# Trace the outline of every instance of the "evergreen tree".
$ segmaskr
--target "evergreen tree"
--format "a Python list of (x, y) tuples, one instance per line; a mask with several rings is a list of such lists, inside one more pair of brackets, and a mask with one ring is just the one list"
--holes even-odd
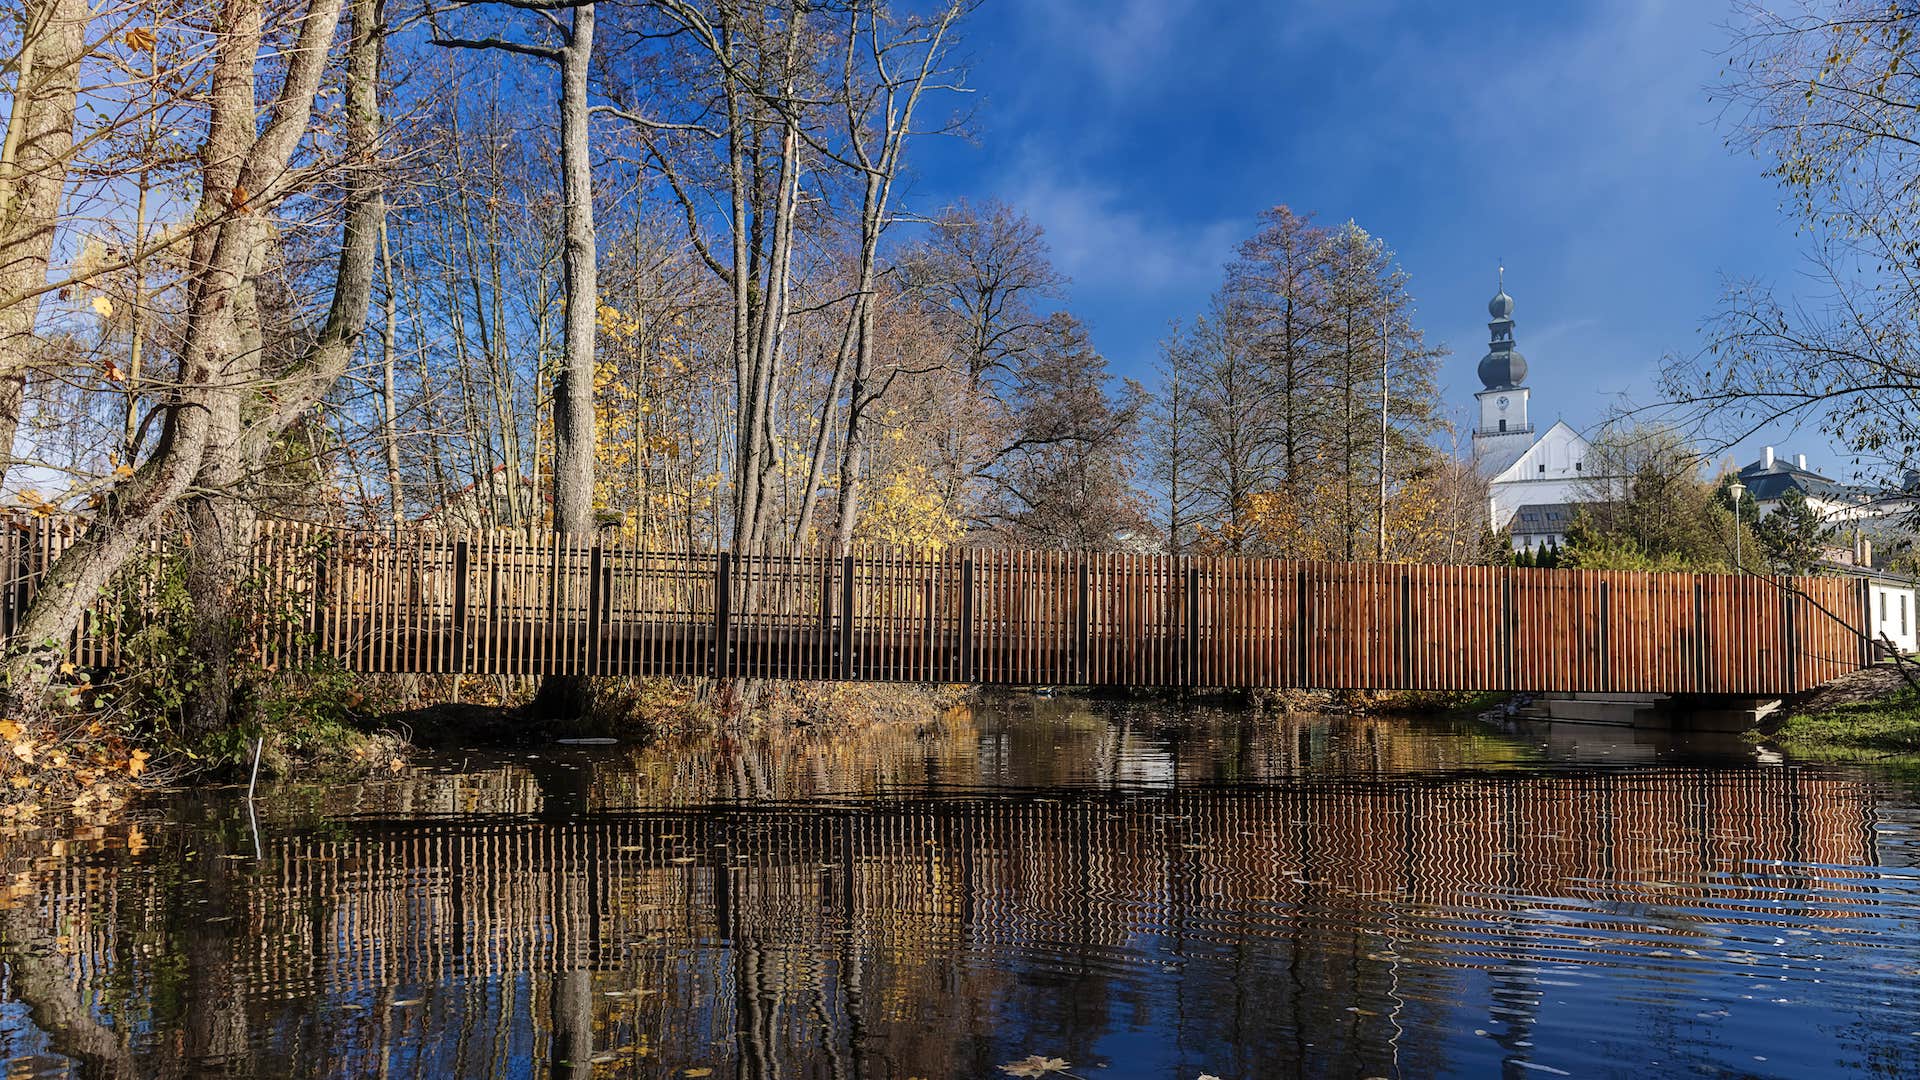
[(1803, 575), (1813, 572), (1819, 564), (1834, 530), (1825, 524), (1800, 491), (1791, 488), (1767, 516), (1759, 519), (1753, 531), (1772, 569), (1782, 574)]

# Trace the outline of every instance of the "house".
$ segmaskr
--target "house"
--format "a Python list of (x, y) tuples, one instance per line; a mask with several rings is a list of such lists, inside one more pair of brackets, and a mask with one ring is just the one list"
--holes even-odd
[(1510, 528), (1515, 550), (1536, 550), (1543, 546), (1564, 544), (1576, 504), (1589, 498), (1592, 477), (1587, 470), (1590, 447), (1586, 439), (1561, 420), (1537, 435), (1529, 414), (1531, 389), (1526, 385), (1527, 359), (1514, 347), (1514, 299), (1505, 292), (1503, 272), (1498, 293), (1489, 303), (1491, 346), (1476, 370), (1484, 388), (1476, 394), (1480, 415), (1471, 437), (1476, 470), (1488, 480), (1488, 526), (1496, 532)]
[(513, 477), (504, 464), (494, 468), (482, 482), (468, 484), (451, 494), (439, 505), (420, 518), (422, 524), (433, 524), (449, 530), (489, 529), (514, 524), (534, 507), (542, 505), (542, 500), (534, 489), (534, 481), (524, 474)]
[(1862, 491), (1810, 470), (1805, 454), (1797, 454), (1790, 461), (1768, 445), (1760, 459), (1740, 469), (1736, 475), (1758, 506), (1759, 515), (1763, 517), (1775, 510), (1790, 493), (1798, 492), (1826, 525), (1838, 525), (1882, 516), (1887, 512), (1881, 501)]
[(1910, 655), (1920, 651), (1920, 608), (1920, 590), (1912, 580), (1888, 574), (1871, 571), (1855, 571), (1863, 579), (1867, 598), (1867, 623), (1869, 636), (1877, 643), (1889, 643), (1901, 654)]

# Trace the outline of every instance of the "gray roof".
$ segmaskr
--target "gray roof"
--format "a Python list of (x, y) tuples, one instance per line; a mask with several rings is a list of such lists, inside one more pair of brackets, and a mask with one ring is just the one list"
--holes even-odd
[(1858, 491), (1817, 473), (1796, 467), (1789, 458), (1777, 456), (1772, 467), (1768, 468), (1762, 459), (1742, 468), (1738, 475), (1756, 501), (1767, 502), (1782, 498), (1789, 490), (1798, 490), (1805, 496), (1833, 502), (1849, 501), (1858, 497)]
[(1512, 532), (1533, 534), (1562, 533), (1572, 525), (1576, 511), (1574, 504), (1564, 503), (1525, 504), (1517, 509), (1509, 527)]
[(1484, 356), (1478, 366), (1477, 373), (1486, 389), (1505, 389), (1518, 387), (1524, 384), (1528, 369), (1527, 363), (1523, 355), (1511, 347), (1511, 343), (1505, 343), (1505, 348), (1496, 347)]
[(1495, 390), (1516, 388), (1524, 384), (1528, 369), (1524, 356), (1515, 349), (1512, 314), (1514, 306), (1513, 298), (1502, 289), (1489, 303), (1488, 309), (1493, 318), (1489, 323), (1490, 335), (1490, 350), (1479, 363), (1477, 373), (1486, 389)]

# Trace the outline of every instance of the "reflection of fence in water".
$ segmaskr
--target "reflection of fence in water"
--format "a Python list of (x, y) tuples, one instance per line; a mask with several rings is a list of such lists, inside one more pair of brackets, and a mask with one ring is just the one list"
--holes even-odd
[[(272, 986), (310, 978), (317, 968), (343, 989), (437, 980), (456, 971), (469, 975), (627, 966), (634, 948), (748, 940), (781, 954), (829, 948), (839, 935), (899, 963), (936, 963), (969, 946), (1018, 947), (1063, 941), (1119, 949), (1140, 933), (1246, 939), (1293, 936), (1298, 913), (1310, 908), (1356, 930), (1393, 924), (1402, 940), (1452, 941), (1452, 925), (1477, 910), (1565, 909), (1562, 922), (1535, 925), (1536, 937), (1565, 944), (1610, 921), (1605, 911), (1679, 907), (1702, 919), (1753, 924), (1821, 918), (1844, 922), (1869, 906), (1865, 867), (1874, 861), (1870, 789), (1858, 782), (1784, 770), (1662, 771), (1505, 779), (1307, 783), (1272, 789), (1196, 791), (1151, 797), (944, 801), (874, 809), (807, 807), (630, 816), (550, 824), (524, 819), (352, 823), (343, 839), (293, 835), (269, 839), (265, 875), (240, 881), (252, 975)], [(126, 960), (107, 937), (127, 916), (124, 880), (95, 867), (67, 866), (45, 900), (73, 936), (79, 975), (91, 981)], [(1755, 872), (1773, 862), (1765, 882), (1714, 876)], [(166, 901), (142, 896), (138, 911)]]

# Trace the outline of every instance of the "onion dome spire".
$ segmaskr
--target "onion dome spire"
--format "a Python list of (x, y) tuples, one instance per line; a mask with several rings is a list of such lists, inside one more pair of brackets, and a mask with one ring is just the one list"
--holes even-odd
[(1504, 266), (1500, 266), (1497, 294), (1488, 304), (1491, 338), (1489, 351), (1478, 364), (1478, 375), (1487, 390), (1514, 388), (1523, 384), (1528, 370), (1525, 357), (1514, 348), (1513, 324), (1514, 299), (1504, 290)]

